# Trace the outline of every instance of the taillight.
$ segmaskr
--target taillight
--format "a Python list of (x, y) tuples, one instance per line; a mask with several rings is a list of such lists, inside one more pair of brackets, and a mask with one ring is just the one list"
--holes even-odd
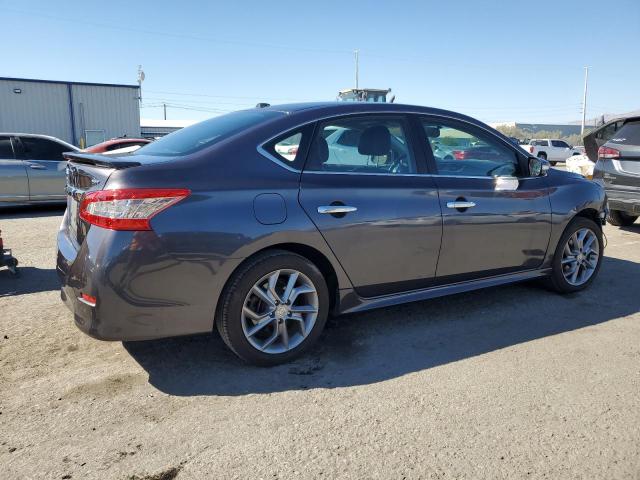
[(534, 146), (529, 146), (529, 153), (533, 153), (534, 151)]
[(464, 160), (466, 157), (466, 151), (462, 150), (455, 150), (452, 152), (455, 159), (458, 160)]
[(150, 219), (167, 208), (185, 198), (190, 194), (190, 190), (186, 189), (116, 189), (112, 190), (104, 190), (87, 193), (83, 198), (80, 207), (80, 218), (89, 223), (104, 228), (115, 230), (151, 230)]
[(0, 233), (0, 255), (4, 254), (3, 253), (2, 251), (3, 249), (3, 242), (1, 234), (1, 230)]
[(620, 152), (616, 149), (611, 148), (609, 147), (601, 146), (598, 151), (598, 159), (616, 159), (620, 157)]

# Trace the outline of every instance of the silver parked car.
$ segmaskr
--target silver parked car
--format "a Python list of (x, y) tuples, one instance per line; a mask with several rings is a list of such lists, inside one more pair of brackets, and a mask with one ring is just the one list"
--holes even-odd
[(17, 205), (22, 205), (34, 203), (62, 203), (66, 201), (65, 187), (66, 177), (66, 161), (61, 154), (65, 152), (77, 152), (78, 148), (57, 138), (44, 135), (32, 134), (0, 133), (0, 206)]

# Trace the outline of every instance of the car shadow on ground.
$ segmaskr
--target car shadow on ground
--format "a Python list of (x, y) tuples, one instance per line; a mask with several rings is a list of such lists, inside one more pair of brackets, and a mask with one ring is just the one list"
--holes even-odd
[(66, 208), (66, 204), (53, 204), (49, 205), (39, 205), (16, 207), (0, 208), (0, 220), (5, 219), (12, 219), (35, 218), (57, 216), (63, 215)]
[(333, 388), (375, 383), (537, 339), (595, 325), (629, 315), (640, 311), (640, 300), (636, 283), (629, 280), (640, 278), (640, 263), (605, 257), (600, 274), (590, 289), (580, 293), (562, 296), (530, 283), (494, 288), (340, 317), (330, 321), (317, 346), (302, 358), (289, 364), (271, 368), (258, 368), (245, 365), (227, 349), (218, 335), (209, 335), (142, 342), (124, 342), (125, 348), (148, 373), (150, 383), (165, 393), (182, 396), (199, 395), (223, 395), (227, 396), (318, 388)]
[(11, 274), (9, 270), (4, 267), (0, 268), (0, 298), (4, 297), (13, 296), (56, 290), (60, 290), (60, 283), (56, 273), (55, 269), (43, 269), (32, 267), (22, 267), (18, 266), (18, 277)]

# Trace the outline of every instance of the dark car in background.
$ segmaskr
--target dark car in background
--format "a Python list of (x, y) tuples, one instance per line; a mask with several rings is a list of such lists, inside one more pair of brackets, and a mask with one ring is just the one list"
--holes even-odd
[[(474, 119), (448, 111), (406, 105), (344, 102), (274, 106), (237, 112), (208, 120), (171, 134), (125, 157), (69, 153), (68, 206), (58, 236), (57, 270), (62, 282), (62, 299), (72, 311), (76, 326), (93, 337), (109, 340), (136, 340), (219, 331), (226, 344), (242, 359), (260, 366), (286, 362), (308, 349), (320, 335), (328, 315), (355, 312), (525, 280), (543, 279), (558, 292), (576, 292), (592, 284), (600, 267), (604, 248), (601, 226), (605, 213), (605, 194), (601, 186), (572, 174), (550, 169), (547, 161), (532, 157), (495, 130)], [(460, 159), (440, 153), (436, 145), (454, 145)]]
[(585, 146), (590, 157), (597, 146), (597, 156), (594, 170), (593, 179), (604, 186), (608, 199), (609, 214), (608, 219), (611, 224), (619, 226), (630, 226), (640, 217), (640, 117), (631, 117), (611, 122), (585, 137)]

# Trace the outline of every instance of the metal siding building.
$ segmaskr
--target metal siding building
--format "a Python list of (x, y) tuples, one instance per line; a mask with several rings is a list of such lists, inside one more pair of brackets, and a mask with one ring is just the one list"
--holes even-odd
[(140, 137), (139, 89), (137, 85), (121, 85), (22, 79), (0, 77), (0, 132), (36, 133), (50, 135), (76, 145), (90, 145), (110, 138), (122, 136)]

